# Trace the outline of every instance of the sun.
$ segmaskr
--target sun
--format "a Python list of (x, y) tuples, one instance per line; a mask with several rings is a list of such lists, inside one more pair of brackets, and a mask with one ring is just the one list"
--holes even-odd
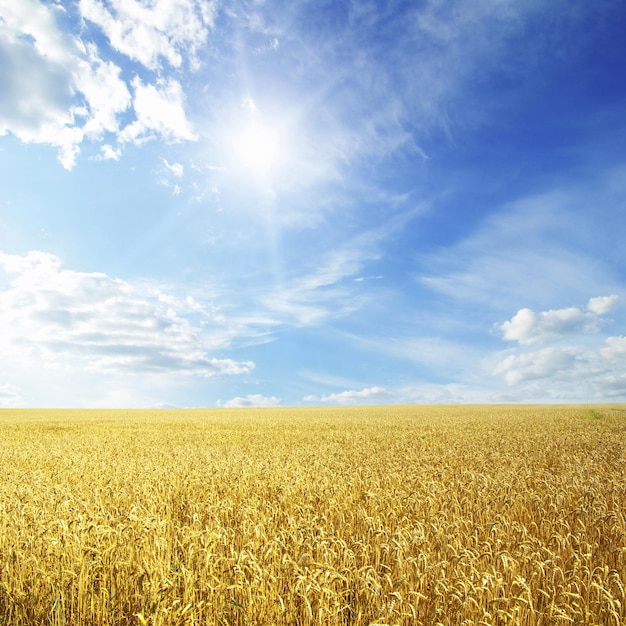
[(231, 106), (226, 110), (217, 135), (218, 143), (227, 175), (242, 186), (263, 189), (272, 189), (283, 184), (295, 164), (294, 141), (298, 136), (294, 121), (294, 115), (284, 103), (264, 102), (260, 107), (251, 96), (245, 96), (239, 106)]
[(234, 138), (234, 151), (239, 166), (257, 175), (265, 176), (270, 173), (277, 162), (279, 154), (279, 140), (276, 131), (269, 126), (257, 122), (253, 122), (241, 129)]

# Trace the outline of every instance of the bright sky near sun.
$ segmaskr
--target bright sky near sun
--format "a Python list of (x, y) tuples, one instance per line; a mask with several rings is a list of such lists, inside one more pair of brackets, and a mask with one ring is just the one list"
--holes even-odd
[(331, 0), (0, 0), (0, 406), (109, 407), (221, 407), (334, 404), (626, 401), (626, 9), (618, 0)]

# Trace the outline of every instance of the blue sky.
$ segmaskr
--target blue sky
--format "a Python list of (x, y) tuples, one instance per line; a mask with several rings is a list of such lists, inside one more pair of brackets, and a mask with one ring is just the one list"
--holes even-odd
[(241, 0), (0, 0), (0, 406), (156, 407), (481, 402), (577, 402), (626, 401), (626, 11), (619, 0), (309, 1)]

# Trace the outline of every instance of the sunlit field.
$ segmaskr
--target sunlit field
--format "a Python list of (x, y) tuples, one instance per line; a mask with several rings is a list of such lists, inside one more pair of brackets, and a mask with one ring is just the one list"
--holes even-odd
[(0, 625), (299, 625), (576, 624), (619, 625), (626, 617), (626, 405), (594, 406), (429, 406), (167, 411), (0, 410)]

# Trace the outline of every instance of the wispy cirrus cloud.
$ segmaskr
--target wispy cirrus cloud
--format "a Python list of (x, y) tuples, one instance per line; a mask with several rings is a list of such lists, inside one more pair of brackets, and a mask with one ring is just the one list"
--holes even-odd
[[(429, 159), (427, 144), (433, 133), (451, 135), (454, 124), (475, 123), (484, 105), (474, 107), (468, 100), (468, 86), (497, 66), (503, 50), (512, 45), (530, 21), (545, 5), (535, 1), (521, 4), (507, 0), (496, 3), (472, 0), (462, 3), (429, 2), (403, 6), (401, 12), (394, 3), (345, 3), (324, 11), (306, 2), (293, 2), (277, 10), (276, 2), (244, 3), (239, 7), (251, 41), (260, 36), (267, 40), (279, 40), (282, 61), (289, 60), (292, 69), (290, 81), (303, 87), (301, 122), (315, 154), (326, 166), (326, 174), (340, 178), (347, 167), (358, 165), (364, 159), (383, 160), (395, 154), (408, 154)], [(520, 73), (529, 72), (537, 57), (533, 56), (507, 70)], [(286, 87), (276, 84), (274, 75), (267, 88)]]
[(598, 263), (595, 256), (596, 246), (614, 243), (609, 220), (605, 229), (590, 226), (586, 207), (602, 195), (617, 206), (623, 200), (625, 189), (615, 185), (614, 175), (622, 169), (616, 171), (579, 189), (574, 185), (523, 198), (498, 209), (464, 237), (451, 245), (423, 256), (418, 280), (420, 284), (454, 300), (466, 302), (486, 302), (496, 311), (501, 312), (523, 303), (542, 305), (580, 299), (587, 295), (588, 285), (593, 284), (598, 289), (609, 293), (620, 290), (620, 281), (608, 265)]
[[(364, 229), (360, 233), (333, 247), (327, 241), (317, 254), (304, 261), (300, 259), (296, 265), (300, 271), (294, 276), (268, 291), (260, 299), (263, 307), (281, 317), (285, 322), (302, 326), (315, 325), (327, 319), (346, 316), (362, 307), (369, 299), (367, 281), (362, 274), (363, 270), (383, 257), (385, 247), (404, 226), (425, 210), (419, 206), (397, 211), (390, 210), (385, 222), (373, 228)], [(381, 274), (373, 274), (376, 281), (383, 280)]]
[(315, 325), (330, 317), (341, 317), (355, 310), (359, 305), (355, 280), (348, 282), (350, 278), (354, 279), (364, 265), (378, 257), (377, 244), (378, 237), (370, 233), (346, 245), (343, 248), (326, 253), (327, 258), (318, 268), (294, 278), (273, 289), (261, 297), (262, 306), (290, 323), (302, 326)]

